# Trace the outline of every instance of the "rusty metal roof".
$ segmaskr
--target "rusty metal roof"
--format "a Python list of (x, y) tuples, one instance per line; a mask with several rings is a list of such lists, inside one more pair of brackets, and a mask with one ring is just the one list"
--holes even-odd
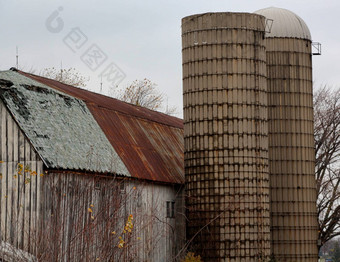
[(126, 103), (118, 100), (82, 89), (67, 85), (53, 80), (19, 71), (21, 74), (26, 76), (50, 87), (84, 101), (115, 150), (125, 165), (132, 177), (167, 183), (184, 183), (184, 154), (183, 123), (182, 119), (174, 117), (158, 112)]
[(88, 170), (87, 171), (106, 173), (114, 173), (126, 176), (131, 176), (120, 158), (111, 145), (106, 136), (83, 101), (56, 90), (13, 71), (0, 72), (0, 98), (31, 143), (47, 167), (55, 169)]

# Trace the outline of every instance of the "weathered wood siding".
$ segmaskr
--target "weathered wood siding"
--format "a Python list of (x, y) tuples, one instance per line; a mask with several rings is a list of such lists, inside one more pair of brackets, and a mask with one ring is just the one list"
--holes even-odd
[[(15, 248), (21, 249), (35, 255), (39, 261), (97, 261), (163, 261), (173, 261), (184, 242), (185, 234), (184, 204), (182, 190), (176, 186), (155, 184), (133, 180), (125, 180), (121, 178), (97, 176), (85, 173), (57, 172), (43, 170), (43, 163), (2, 102), (0, 102), (1, 122), (1, 141), (0, 170), (1, 174), (0, 187), (1, 202), (0, 215), (1, 240), (10, 244)], [(169, 218), (166, 214), (166, 201), (175, 202), (175, 217)], [(132, 214), (131, 224), (127, 223)]]
[[(183, 230), (176, 236), (176, 228), (185, 226), (184, 214), (183, 210), (175, 205), (175, 218), (166, 217), (166, 201), (175, 201), (179, 204), (183, 204), (181, 191), (176, 187), (165, 185), (159, 185), (135, 181), (118, 179), (113, 177), (104, 177), (82, 174), (55, 172), (44, 177), (43, 184), (43, 216), (44, 225), (42, 235), (46, 235), (45, 245), (41, 247), (40, 253), (44, 255), (40, 258), (45, 261), (97, 261), (139, 261), (172, 261), (183, 243), (185, 234)], [(125, 228), (131, 214), (133, 218), (131, 222), (134, 228)]]
[[(2, 241), (7, 242), (15, 247), (29, 252), (34, 253), (36, 240), (38, 236), (36, 231), (39, 220), (38, 212), (40, 208), (40, 183), (43, 166), (42, 162), (4, 105), (0, 100), (0, 113), (1, 117), (0, 128), (0, 160), (3, 161), (0, 165), (0, 174), (1, 172), (0, 187), (1, 204), (0, 211), (0, 219), (1, 237)], [(19, 165), (23, 165), (21, 173)]]

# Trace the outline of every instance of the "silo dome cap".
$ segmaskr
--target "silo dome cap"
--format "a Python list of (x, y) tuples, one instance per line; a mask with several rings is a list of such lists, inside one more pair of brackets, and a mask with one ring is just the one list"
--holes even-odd
[(272, 27), (270, 32), (266, 34), (266, 37), (277, 37), (298, 38), (311, 40), (311, 35), (309, 30), (305, 22), (299, 16), (292, 12), (286, 9), (273, 7), (263, 9), (253, 12), (263, 16), (267, 18), (273, 20)]

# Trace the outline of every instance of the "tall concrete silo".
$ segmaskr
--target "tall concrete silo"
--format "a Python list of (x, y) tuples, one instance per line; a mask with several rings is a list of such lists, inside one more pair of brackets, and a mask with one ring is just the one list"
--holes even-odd
[(271, 31), (266, 34), (267, 71), (269, 129), (269, 158), (271, 214), (271, 242), (272, 252), (277, 261), (317, 261), (318, 256), (317, 247), (316, 185), (314, 171), (313, 109), (312, 86), (312, 68), (311, 37), (309, 29), (302, 19), (290, 11), (278, 8), (268, 8), (254, 12), (273, 20)]
[(205, 261), (259, 261), (268, 257), (270, 253), (269, 177), (268, 170), (268, 136), (265, 52), (264, 31), (265, 20), (263, 16), (246, 13), (207, 13), (185, 17), (182, 21), (183, 86), (184, 102), (185, 168), (188, 215), (187, 238), (192, 243), (191, 248), (202, 256)]

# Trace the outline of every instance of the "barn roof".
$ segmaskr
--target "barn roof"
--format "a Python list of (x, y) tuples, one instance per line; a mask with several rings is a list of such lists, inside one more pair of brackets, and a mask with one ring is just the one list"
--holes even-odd
[(83, 102), (108, 140), (126, 168), (131, 176), (137, 178), (169, 183), (184, 183), (183, 145), (183, 120), (165, 114), (139, 107), (108, 97), (82, 89), (71, 86), (49, 79), (19, 71), (17, 74), (27, 77), (38, 82), (42, 85), (51, 88), (57, 92), (68, 96), (77, 101)]
[(0, 97), (45, 164), (49, 168), (57, 169), (86, 170), (94, 172), (107, 172), (116, 173), (129, 176), (127, 169), (95, 120), (84, 102), (66, 94), (55, 90), (47, 86), (13, 71), (0, 72)]

